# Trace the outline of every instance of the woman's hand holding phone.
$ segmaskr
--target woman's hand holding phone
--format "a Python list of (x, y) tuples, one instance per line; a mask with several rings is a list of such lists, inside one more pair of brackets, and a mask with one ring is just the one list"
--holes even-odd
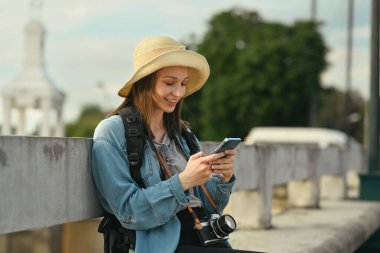
[(221, 144), (214, 151), (211, 155), (206, 155), (202, 152), (200, 152), (191, 156), (190, 157), (184, 171), (179, 174), (179, 179), (181, 183), (183, 190), (186, 190), (190, 188), (195, 186), (200, 185), (206, 182), (211, 178), (211, 174), (214, 173), (219, 174), (223, 176), (225, 182), (229, 182), (234, 174), (234, 157), (237, 153), (237, 151), (233, 149), (241, 142), (241, 138), (225, 138)]
[(217, 160), (210, 163), (213, 173), (221, 174), (224, 178), (225, 182), (229, 182), (231, 179), (234, 173), (234, 157), (237, 153), (237, 152), (234, 148), (241, 142), (241, 138), (225, 138), (222, 142), (216, 149), (213, 153), (218, 153), (223, 152), (225, 155)]
[(203, 152), (198, 152), (190, 157), (186, 166), (184, 170), (179, 175), (179, 179), (181, 183), (183, 190), (186, 190), (195, 186), (203, 184), (210, 179), (213, 172), (210, 164), (218, 160), (224, 156), (224, 153), (211, 154), (206, 156)]
[(237, 151), (233, 149), (229, 149), (224, 151), (225, 156), (222, 157), (217, 160), (210, 162), (212, 172), (215, 173), (222, 175), (224, 178), (225, 182), (229, 182), (231, 179), (234, 173), (234, 158), (237, 153)]

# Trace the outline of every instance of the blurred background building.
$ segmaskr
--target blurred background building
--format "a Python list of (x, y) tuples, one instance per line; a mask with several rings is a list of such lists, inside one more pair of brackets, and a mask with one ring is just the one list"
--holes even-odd
[[(63, 137), (64, 133), (63, 110), (65, 94), (56, 87), (51, 79), (46, 72), (46, 67), (44, 58), (46, 37), (45, 39), (46, 32), (45, 27), (41, 20), (40, 14), (42, 6), (42, 1), (32, 0), (30, 3), (31, 11), (31, 17), (24, 27), (24, 58), (21, 72), (8, 83), (2, 87), (1, 92), (3, 104), (3, 117), (1, 131), (1, 135), (27, 135), (52, 136)], [(26, 231), (0, 236), (0, 253), (6, 253), (37, 252), (41, 253), (60, 252), (62, 231), (63, 225), (50, 228), (44, 228), (33, 231)], [(35, 133), (27, 132), (26, 126), (31, 123), (28, 121), (37, 121), (37, 128)], [(29, 110), (38, 110), (40, 115), (38, 119), (28, 116)], [(15, 115), (17, 120), (12, 122)]]
[[(38, 135), (43, 136), (64, 136), (64, 126), (62, 110), (65, 96), (63, 92), (57, 89), (46, 73), (44, 58), (45, 33), (45, 28), (38, 15), (39, 9), (42, 8), (42, 1), (31, 1), (32, 13), (32, 17), (27, 23), (24, 28), (25, 42), (24, 58), (22, 70), (11, 82), (2, 87), (3, 113), (2, 129), (1, 133), (4, 135), (14, 134), (21, 135), (27, 135), (26, 128), (27, 113), (29, 109), (37, 109), (43, 111), (39, 123)], [(12, 127), (11, 115), (15, 110), (18, 115), (18, 122)], [(55, 114), (54, 125), (51, 127), (52, 112)]]

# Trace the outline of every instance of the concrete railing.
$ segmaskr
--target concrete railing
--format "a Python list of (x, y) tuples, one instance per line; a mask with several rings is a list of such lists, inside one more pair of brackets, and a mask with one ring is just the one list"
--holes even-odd
[[(236, 169), (237, 183), (234, 189), (237, 192), (245, 191), (242, 196), (243, 199), (236, 198), (231, 198), (229, 212), (233, 214), (239, 224), (246, 228), (272, 228), (272, 208), (273, 190), (275, 186), (287, 185), (287, 193), (288, 205), (292, 207), (299, 207), (318, 208), (321, 195), (321, 180), (322, 176), (330, 176), (334, 182), (334, 188), (340, 187), (339, 191), (338, 198), (344, 199), (347, 195), (348, 190), (347, 181), (347, 173), (350, 171), (362, 172), (366, 170), (365, 161), (365, 155), (362, 149), (351, 149), (343, 150), (337, 147), (332, 147), (321, 149), (316, 145), (290, 144), (267, 144), (243, 145), (238, 146), (238, 154), (235, 165)], [(211, 142), (204, 142), (202, 145), (206, 153), (214, 149), (216, 144)], [(258, 197), (254, 198), (248, 195), (250, 190), (256, 190)], [(244, 202), (244, 208), (241, 207)]]
[[(0, 136), (0, 234), (50, 226), (75, 221), (83, 220), (102, 216), (103, 211), (97, 201), (90, 171), (91, 139), (75, 138)], [(347, 171), (352, 170), (364, 170), (363, 154), (361, 150), (341, 150), (337, 148), (320, 149), (315, 146), (301, 145), (247, 145), (241, 144), (238, 148), (239, 152), (236, 159), (236, 175), (238, 179), (235, 189), (236, 192), (247, 190), (257, 190), (263, 203), (258, 209), (260, 227), (271, 228), (272, 188), (277, 185), (299, 180), (311, 182), (312, 206), (318, 207), (320, 191), (318, 181), (322, 175), (337, 175), (344, 179)], [(219, 144), (212, 142), (202, 142), (204, 150), (207, 154)], [(346, 192), (346, 184), (343, 184), (344, 192)]]
[(71, 138), (29, 137), (4, 136), (0, 138), (0, 234), (43, 227), (102, 216), (102, 210), (97, 201), (90, 171), (90, 151), (92, 143), (92, 139)]

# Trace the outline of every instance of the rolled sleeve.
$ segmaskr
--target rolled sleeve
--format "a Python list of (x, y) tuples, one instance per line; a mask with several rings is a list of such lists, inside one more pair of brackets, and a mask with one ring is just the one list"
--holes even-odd
[(173, 194), (176, 198), (177, 202), (182, 206), (186, 206), (190, 201), (189, 196), (184, 193), (186, 192), (184, 192), (181, 184), (179, 178), (179, 174), (174, 174), (170, 179), (169, 177), (170, 187)]
[(226, 183), (223, 178), (221, 180), (218, 184), (217, 182), (217, 186), (220, 191), (224, 193), (229, 193), (227, 194), (231, 193), (234, 186), (236, 182), (236, 178), (234, 174), (233, 176), (230, 180), (230, 181)]
[[(217, 212), (222, 213), (228, 202), (234, 185), (236, 181), (236, 177), (234, 175), (228, 183), (225, 183), (223, 179), (216, 175), (213, 175), (212, 179), (208, 181), (205, 185), (217, 207)], [(205, 209), (210, 213), (214, 213), (215, 209), (200, 188), (198, 188), (198, 193), (204, 204)]]

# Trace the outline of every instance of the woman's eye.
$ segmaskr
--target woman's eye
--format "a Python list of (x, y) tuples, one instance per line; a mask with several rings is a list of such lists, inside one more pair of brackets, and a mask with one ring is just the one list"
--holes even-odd
[(171, 86), (175, 83), (170, 82), (166, 82), (166, 85)]
[(181, 83), (181, 86), (187, 86), (187, 83)]

